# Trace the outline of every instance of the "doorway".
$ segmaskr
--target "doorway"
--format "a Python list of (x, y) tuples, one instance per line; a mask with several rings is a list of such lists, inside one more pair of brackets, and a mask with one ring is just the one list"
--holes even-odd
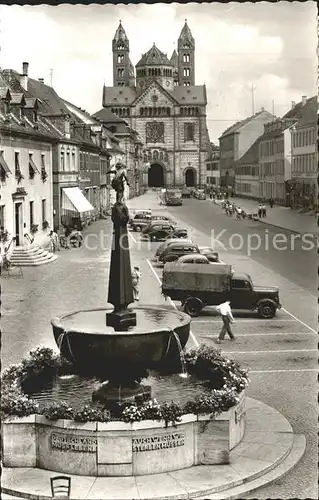
[(22, 206), (22, 202), (18, 202), (20, 203), (15, 203), (14, 211), (15, 215), (15, 242), (16, 246), (22, 245), (23, 243), (23, 221)]
[(151, 187), (164, 187), (164, 169), (162, 165), (155, 163), (156, 164), (152, 164), (148, 171), (148, 186)]
[(196, 174), (194, 169), (192, 168), (188, 168), (185, 173), (185, 183), (187, 187), (194, 187), (196, 183)]

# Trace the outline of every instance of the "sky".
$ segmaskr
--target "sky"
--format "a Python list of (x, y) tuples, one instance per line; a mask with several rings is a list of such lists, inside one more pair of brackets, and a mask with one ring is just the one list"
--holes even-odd
[(14, 69), (21, 72), (23, 60), (29, 62), (29, 76), (33, 78), (44, 78), (46, 84), (51, 84), (50, 72), (53, 68), (52, 85), (61, 97), (90, 112), (94, 113), (102, 107), (102, 85), (112, 86), (112, 40), (120, 19), (130, 42), (130, 57), (134, 66), (154, 42), (160, 50), (170, 56), (177, 44), (177, 40), (186, 18), (195, 40), (195, 83), (199, 85), (205, 83), (207, 87), (207, 122), (211, 141), (218, 143), (218, 137), (232, 124), (253, 114), (263, 107), (281, 117), (291, 106), (291, 101), (300, 101), (303, 95), (310, 97), (317, 93), (317, 17), (316, 2), (303, 2), (255, 3), (201, 4), (99, 5), (21, 6), (0, 6), (0, 68), (5, 69)]

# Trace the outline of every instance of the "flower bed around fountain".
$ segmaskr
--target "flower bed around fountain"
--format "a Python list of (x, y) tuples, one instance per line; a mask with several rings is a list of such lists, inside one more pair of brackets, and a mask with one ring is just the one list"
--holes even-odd
[(128, 403), (119, 406), (116, 413), (93, 403), (76, 411), (63, 402), (40, 409), (36, 403), (25, 394), (22, 389), (51, 377), (58, 368), (59, 373), (73, 372), (71, 365), (47, 348), (37, 348), (19, 365), (14, 365), (3, 371), (1, 376), (2, 388), (1, 408), (2, 418), (3, 465), (11, 467), (38, 467), (64, 473), (100, 476), (125, 476), (157, 473), (175, 470), (201, 464), (223, 464), (229, 462), (229, 451), (237, 445), (243, 437), (245, 426), (245, 405), (244, 390), (248, 383), (247, 373), (237, 363), (222, 356), (219, 351), (205, 346), (184, 353), (188, 372), (197, 374), (218, 386), (207, 394), (194, 399), (181, 406), (173, 401), (160, 404), (155, 399), (134, 404)]

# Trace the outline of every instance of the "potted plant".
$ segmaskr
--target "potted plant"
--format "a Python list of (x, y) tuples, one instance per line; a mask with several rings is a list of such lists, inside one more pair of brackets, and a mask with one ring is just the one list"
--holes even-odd
[(49, 222), (46, 220), (45, 219), (42, 223), (42, 226), (43, 230), (47, 229), (49, 226)]
[(34, 234), (38, 231), (38, 225), (33, 223), (32, 225), (31, 223), (30, 231), (33, 235)]

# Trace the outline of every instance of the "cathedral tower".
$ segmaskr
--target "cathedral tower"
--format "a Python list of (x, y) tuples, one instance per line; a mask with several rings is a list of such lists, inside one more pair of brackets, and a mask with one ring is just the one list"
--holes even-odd
[(187, 24), (187, 20), (185, 20), (185, 24), (181, 32), (180, 36), (178, 40), (178, 63), (179, 85), (182, 86), (195, 86), (195, 41), (189, 28)]
[(113, 87), (126, 86), (135, 86), (134, 68), (130, 60), (129, 55), (129, 41), (120, 21), (112, 42), (113, 60)]

